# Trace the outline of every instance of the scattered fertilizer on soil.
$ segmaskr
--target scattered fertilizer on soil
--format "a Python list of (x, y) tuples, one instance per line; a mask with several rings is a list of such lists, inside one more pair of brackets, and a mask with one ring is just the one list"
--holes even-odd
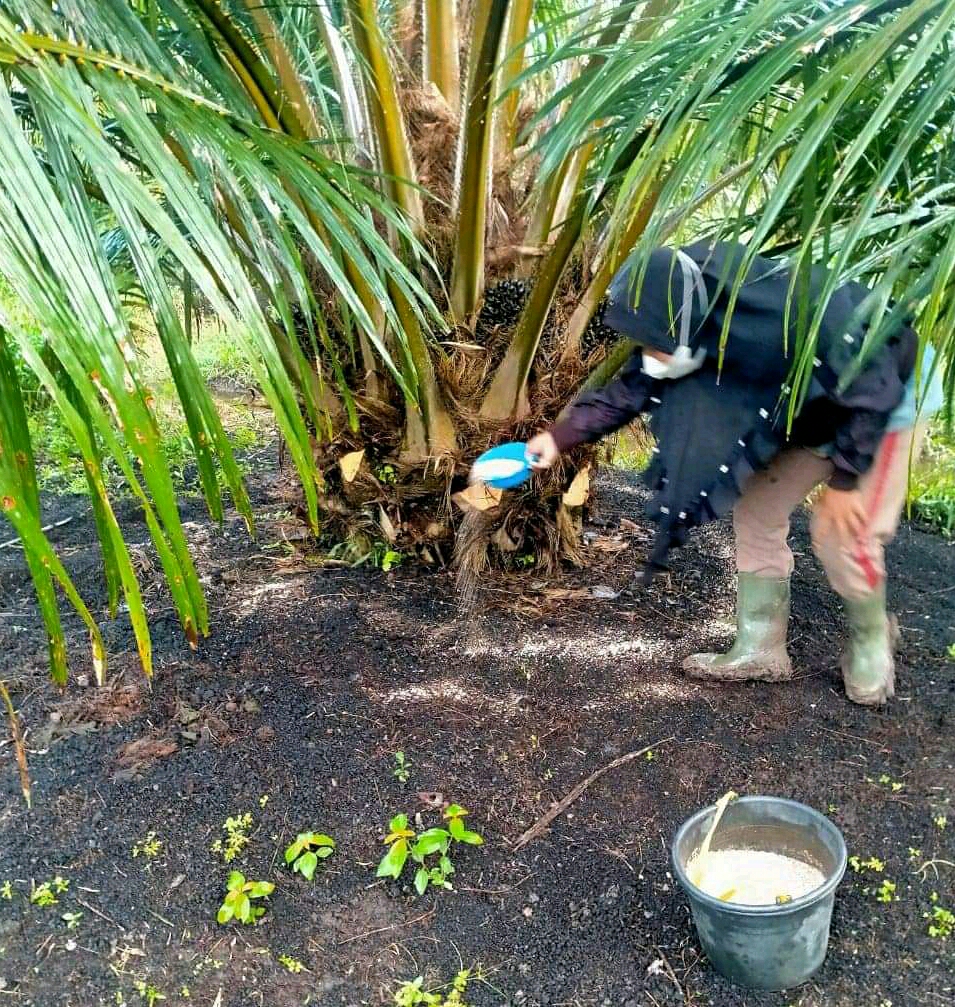
[(813, 866), (795, 858), (768, 851), (737, 849), (710, 851), (703, 859), (697, 854), (687, 863), (687, 873), (691, 881), (704, 892), (725, 902), (748, 905), (769, 905), (785, 903), (804, 896), (824, 883), (825, 877), (822, 872)]

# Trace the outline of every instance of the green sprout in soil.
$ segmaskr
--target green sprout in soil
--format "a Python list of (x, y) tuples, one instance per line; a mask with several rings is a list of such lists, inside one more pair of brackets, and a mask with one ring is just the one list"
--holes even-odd
[(312, 880), (320, 860), (324, 860), (331, 856), (335, 848), (335, 841), (329, 836), (312, 832), (298, 834), (297, 838), (285, 851), (285, 861), (287, 865), (291, 865), (293, 871), (299, 873), (308, 880)]
[(260, 808), (264, 809), (268, 803), (270, 798), (269, 795), (262, 795), (259, 799), (258, 803)]
[(457, 975), (448, 991), (428, 992), (423, 989), (424, 981), (423, 977), (402, 984), (395, 993), (394, 1002), (397, 1007), (467, 1007), (464, 997), (472, 977), (471, 970), (462, 970)]
[(389, 485), (394, 485), (397, 480), (397, 473), (395, 467), (390, 464), (384, 464), (375, 469), (374, 473), (379, 482)]
[(274, 890), (274, 883), (263, 881), (248, 881), (242, 873), (234, 870), (229, 876), (227, 883), (227, 893), (217, 915), (218, 924), (225, 924), (235, 918), (245, 925), (254, 923), (265, 913), (265, 907), (253, 905), (253, 900), (267, 898)]
[(234, 860), (250, 843), (250, 832), (253, 826), (253, 819), (251, 814), (246, 813), (227, 818), (222, 827), (227, 836), (225, 844), (221, 839), (214, 842), (211, 847), (211, 851), (222, 855), (224, 861), (228, 863)]
[(145, 1001), (148, 1007), (155, 1007), (155, 1003), (168, 999), (155, 986), (145, 981), (135, 981), (134, 987), (141, 1000)]
[(947, 825), (947, 817), (944, 815), (939, 815), (934, 817), (933, 822), (939, 831), (944, 831)]
[(890, 903), (894, 901), (898, 901), (898, 897), (896, 894), (896, 884), (888, 879), (884, 879), (881, 883), (876, 891), (876, 900), (881, 903)]
[(448, 828), (438, 827), (430, 828), (418, 835), (409, 828), (407, 815), (399, 815), (392, 819), (389, 826), (389, 833), (383, 841), (389, 845), (388, 852), (379, 864), (377, 877), (390, 877), (396, 880), (400, 877), (409, 858), (419, 865), (414, 877), (414, 887), (420, 895), (430, 887), (452, 889), (449, 877), (456, 872), (449, 852), (453, 842), (479, 846), (484, 840), (478, 833), (470, 831), (465, 827), (463, 819), (469, 813), (458, 804), (451, 804), (442, 813)]
[(947, 651), (947, 655), (950, 660), (955, 661), (955, 642), (948, 647)]
[(885, 862), (874, 856), (869, 857), (868, 859), (863, 861), (857, 856), (849, 856), (848, 863), (855, 873), (861, 873), (865, 870), (869, 870), (881, 874), (885, 867)]
[(158, 856), (162, 849), (162, 841), (158, 839), (155, 831), (150, 831), (143, 839), (134, 844), (131, 852), (133, 859), (142, 856), (147, 859), (152, 859)]
[(928, 931), (929, 936), (945, 941), (955, 932), (955, 913), (937, 904), (939, 900), (938, 892), (933, 891), (930, 896), (930, 901), (934, 904), (931, 912), (923, 914), (925, 919), (929, 920)]
[(0, 898), (9, 901), (13, 899), (13, 889), (11, 881), (7, 880), (0, 887)]
[(922, 855), (922, 850), (918, 848), (909, 847), (908, 852), (909, 860), (913, 861), (920, 858)]
[(69, 888), (69, 881), (57, 875), (55, 878), (38, 886), (32, 884), (30, 898), (30, 903), (42, 907), (49, 907), (58, 904), (57, 894), (64, 894)]
[(394, 758), (395, 764), (392, 775), (403, 785), (408, 783), (410, 776), (411, 761), (407, 759), (403, 751), (396, 751)]
[(301, 973), (304, 969), (304, 964), (290, 955), (284, 954), (278, 957), (279, 963), (283, 965), (289, 973), (296, 974)]
[(82, 912), (66, 912), (61, 915), (61, 919), (66, 923), (68, 930), (77, 930), (84, 915)]
[(888, 774), (882, 774), (879, 778), (878, 782), (881, 785), (890, 787), (892, 792), (896, 793), (902, 790), (904, 786), (902, 782), (893, 780)]
[(378, 543), (375, 548), (372, 554), (372, 559), (373, 565), (379, 568), (384, 572), (388, 572), (392, 569), (400, 566), (404, 559), (404, 554), (391, 548), (386, 543)]
[(655, 753), (651, 750), (647, 750), (645, 757), (646, 761), (650, 762), (654, 761), (657, 757)]

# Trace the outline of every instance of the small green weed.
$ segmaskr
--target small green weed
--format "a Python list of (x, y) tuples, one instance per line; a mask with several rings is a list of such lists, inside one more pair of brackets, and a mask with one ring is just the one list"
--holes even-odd
[(400, 566), (404, 559), (404, 554), (393, 549), (386, 543), (381, 542), (377, 542), (374, 547), (370, 557), (373, 565), (385, 572)]
[(264, 907), (253, 904), (253, 900), (268, 898), (274, 890), (274, 884), (264, 881), (248, 881), (241, 872), (233, 871), (229, 876), (227, 883), (227, 893), (217, 915), (217, 922), (224, 925), (234, 918), (244, 924), (253, 924), (266, 912)]
[(861, 873), (866, 870), (872, 871), (881, 874), (885, 867), (885, 862), (874, 856), (869, 857), (868, 859), (863, 861), (857, 856), (849, 856), (848, 861), (849, 865), (855, 873)]
[(70, 882), (57, 875), (53, 880), (37, 885), (31, 885), (30, 903), (42, 907), (49, 907), (58, 904), (57, 894), (63, 894), (68, 891)]
[(908, 852), (909, 860), (914, 861), (922, 856), (922, 850), (918, 848), (909, 847)]
[(392, 775), (403, 785), (408, 783), (410, 776), (411, 761), (407, 759), (403, 751), (396, 751), (394, 758), (395, 765), (393, 769)]
[(133, 845), (131, 853), (134, 859), (141, 856), (147, 859), (152, 859), (158, 856), (162, 850), (162, 841), (158, 839), (155, 831), (149, 831), (145, 837)]
[(226, 863), (233, 861), (250, 843), (250, 832), (253, 826), (253, 819), (251, 813), (244, 813), (236, 816), (227, 818), (222, 827), (227, 836), (225, 844), (221, 839), (215, 841), (211, 847), (211, 851), (221, 855)]
[(13, 892), (12, 882), (8, 880), (3, 883), (0, 887), (0, 898), (9, 901), (13, 899), (14, 890)]
[(380, 483), (387, 485), (395, 485), (397, 481), (397, 472), (394, 466), (390, 464), (382, 464), (374, 470), (375, 476)]
[(260, 809), (264, 809), (268, 803), (270, 799), (269, 795), (261, 795), (258, 801)]
[(947, 656), (950, 660), (955, 661), (955, 643), (952, 643), (947, 649)]
[(424, 980), (421, 976), (412, 981), (402, 983), (395, 994), (394, 1001), (396, 1007), (468, 1007), (464, 998), (472, 978), (472, 970), (462, 970), (456, 976), (449, 988), (433, 992), (423, 990)]
[(312, 880), (320, 860), (324, 860), (331, 856), (335, 849), (335, 841), (328, 835), (311, 832), (297, 834), (297, 838), (285, 851), (285, 861), (287, 865), (291, 865), (293, 871), (299, 873), (308, 880)]
[(895, 883), (888, 879), (884, 879), (881, 883), (876, 891), (876, 900), (881, 903), (890, 903), (894, 901), (899, 901), (896, 892), (897, 887)]
[(902, 782), (893, 780), (888, 774), (883, 774), (879, 777), (878, 784), (885, 786), (889, 786), (893, 793), (899, 792), (903, 789), (904, 785)]
[(142, 1001), (146, 1001), (147, 1007), (154, 1007), (157, 1002), (167, 1000), (166, 996), (159, 991), (155, 986), (143, 980), (134, 981), (134, 988)]
[(287, 954), (283, 954), (278, 957), (279, 963), (283, 965), (287, 971), (293, 974), (301, 973), (304, 969), (304, 963)]
[(449, 853), (453, 842), (479, 846), (484, 841), (480, 834), (468, 830), (464, 824), (464, 818), (469, 813), (458, 804), (450, 804), (442, 814), (448, 828), (438, 827), (430, 828), (418, 835), (409, 827), (408, 817), (402, 814), (394, 817), (390, 822), (388, 835), (383, 839), (389, 846), (388, 852), (379, 864), (377, 877), (390, 877), (396, 880), (400, 877), (409, 858), (419, 865), (414, 877), (414, 887), (421, 895), (430, 887), (452, 889), (449, 877), (456, 872)]
[(938, 815), (933, 818), (934, 824), (939, 831), (944, 831), (946, 828), (948, 823), (947, 816), (943, 815)]
[(66, 923), (68, 930), (77, 930), (84, 915), (82, 912), (66, 912), (61, 915), (61, 919)]
[(955, 931), (955, 913), (937, 904), (939, 900), (938, 893), (933, 891), (929, 900), (934, 904), (931, 912), (923, 914), (924, 919), (929, 920), (928, 931), (929, 936), (942, 940), (947, 940)]

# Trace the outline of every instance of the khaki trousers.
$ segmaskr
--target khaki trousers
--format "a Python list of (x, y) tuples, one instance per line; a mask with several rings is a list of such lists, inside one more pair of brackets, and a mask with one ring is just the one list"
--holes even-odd
[[(860, 600), (879, 588), (885, 579), (884, 548), (894, 537), (906, 499), (910, 459), (916, 458), (925, 439), (925, 425), (885, 434), (871, 468), (857, 483), (870, 519), (865, 535), (857, 541), (843, 541), (833, 532), (822, 533), (814, 519), (810, 530), (813, 548), (834, 590), (845, 599)], [(780, 453), (765, 472), (756, 474), (747, 485), (734, 510), (738, 571), (769, 577), (789, 577), (795, 564), (788, 543), (791, 515), (817, 485), (829, 479), (835, 469), (830, 461), (802, 448), (789, 448)]]

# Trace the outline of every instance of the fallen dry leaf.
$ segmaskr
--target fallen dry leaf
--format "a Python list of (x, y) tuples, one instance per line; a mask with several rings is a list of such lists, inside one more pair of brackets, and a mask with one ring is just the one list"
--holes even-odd
[(452, 496), (453, 501), (464, 511), (471, 510), (486, 511), (495, 507), (499, 504), (503, 494), (502, 490), (491, 487), (479, 482), (475, 482)]
[(351, 483), (357, 475), (364, 458), (364, 449), (341, 456), (339, 463), (343, 480), (347, 483)]
[(397, 538), (397, 532), (395, 527), (383, 507), (379, 504), (379, 522), (382, 532), (389, 543), (393, 544)]
[(593, 548), (603, 552), (613, 553), (622, 551), (628, 549), (630, 544), (626, 541), (603, 536), (600, 536), (592, 541), (589, 545)]
[(589, 465), (579, 471), (568, 488), (563, 495), (562, 502), (566, 507), (580, 507), (584, 505), (589, 497), (590, 485)]

